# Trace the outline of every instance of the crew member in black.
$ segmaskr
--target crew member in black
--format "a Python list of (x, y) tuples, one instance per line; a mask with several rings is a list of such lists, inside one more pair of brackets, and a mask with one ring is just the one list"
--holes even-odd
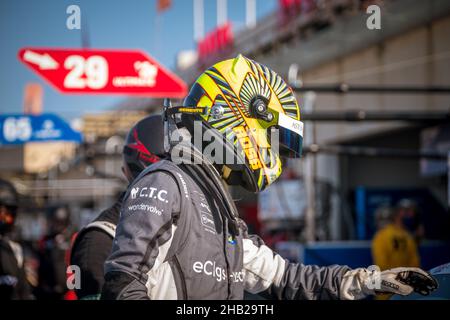
[[(104, 280), (104, 263), (111, 251), (116, 226), (119, 220), (123, 194), (121, 194), (116, 202), (109, 208), (105, 210), (92, 222), (80, 231), (75, 240), (72, 247), (71, 258), (71, 264), (79, 266), (81, 273), (81, 279), (80, 288), (75, 290), (78, 298), (86, 300), (91, 299), (99, 299)], [(123, 152), (123, 172), (128, 181), (132, 182), (146, 166), (159, 161), (163, 153), (163, 141), (156, 141), (154, 135), (148, 134), (153, 130), (157, 130), (163, 123), (160, 115), (155, 115), (146, 117), (135, 124), (127, 136)]]
[(6, 181), (0, 179), (0, 300), (8, 300), (33, 299), (30, 286), (26, 278), (24, 267), (24, 259), (21, 245), (11, 240), (10, 236), (14, 226), (18, 205), (18, 195), (13, 185)]

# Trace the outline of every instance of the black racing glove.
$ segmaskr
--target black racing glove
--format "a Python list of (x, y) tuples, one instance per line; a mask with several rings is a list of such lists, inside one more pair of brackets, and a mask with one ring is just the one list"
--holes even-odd
[(383, 294), (398, 294), (404, 296), (416, 292), (422, 295), (428, 295), (438, 287), (438, 283), (433, 276), (419, 268), (401, 267), (387, 270), (380, 272), (376, 266), (366, 268), (359, 268), (347, 271), (341, 280), (340, 291), (340, 295), (341, 299), (346, 299), (350, 300), (361, 299), (370, 295)]
[(413, 291), (423, 295), (428, 295), (438, 287), (438, 284), (435, 278), (427, 272), (419, 268), (412, 268), (400, 267), (383, 271), (380, 274), (380, 279), (381, 281), (379, 289), (375, 289), (375, 293), (393, 293), (403, 295), (410, 295)]

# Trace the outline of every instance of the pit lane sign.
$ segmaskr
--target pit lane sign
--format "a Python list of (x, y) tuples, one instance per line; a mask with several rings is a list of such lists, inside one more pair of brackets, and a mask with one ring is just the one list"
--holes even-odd
[(120, 94), (180, 98), (184, 97), (187, 93), (187, 86), (181, 79), (161, 65), (151, 57), (140, 51), (103, 50), (77, 49), (24, 48), (19, 51), (19, 59), (58, 90), (64, 93), (107, 94)]
[(71, 141), (79, 143), (82, 141), (82, 134), (72, 129), (69, 124), (55, 114), (30, 115), (20, 114), (2, 114), (0, 117), (0, 145), (18, 145), (30, 142), (63, 141)]

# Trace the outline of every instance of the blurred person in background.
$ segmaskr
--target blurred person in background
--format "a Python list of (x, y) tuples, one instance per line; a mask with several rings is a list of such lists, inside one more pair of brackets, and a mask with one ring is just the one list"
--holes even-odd
[[(75, 290), (78, 299), (90, 300), (99, 299), (104, 281), (104, 263), (111, 251), (113, 239), (115, 235), (116, 226), (119, 220), (123, 194), (120, 194), (116, 202), (109, 208), (100, 213), (99, 216), (79, 232), (73, 244), (71, 252), (70, 264), (79, 266), (81, 273), (81, 281), (80, 288)], [(161, 115), (152, 115), (144, 118), (135, 124), (128, 134), (125, 143), (123, 151), (123, 163), (122, 170), (129, 183), (133, 181), (145, 167), (160, 160), (164, 156), (163, 141), (154, 139), (159, 136), (152, 133), (156, 131), (163, 130), (163, 120)]]
[(405, 198), (399, 201), (397, 205), (397, 209), (402, 217), (403, 226), (412, 234), (418, 245), (425, 236), (425, 230), (421, 218), (419, 209), (417, 203), (413, 200)]
[[(149, 166), (130, 184), (124, 197), (111, 253), (105, 263), (105, 283), (102, 289), (102, 299), (122, 300), (157, 299), (242, 299), (245, 291), (276, 299), (359, 299), (382, 292), (390, 292), (407, 295), (415, 291), (425, 295), (436, 289), (438, 283), (422, 269), (401, 267), (379, 273), (380, 287), (372, 287), (373, 271), (363, 268), (354, 269), (336, 265), (324, 267), (291, 263), (274, 252), (257, 236), (248, 234), (246, 223), (240, 218), (232, 198), (225, 184), (241, 186), (252, 192), (260, 192), (274, 182), (282, 172), (281, 156), (295, 158), (301, 155), (303, 125), (300, 121), (300, 110), (292, 90), (279, 75), (265, 66), (239, 55), (235, 58), (219, 62), (204, 72), (193, 85), (182, 106), (164, 105), (164, 130), (157, 139), (164, 141), (167, 158)], [(217, 144), (212, 149), (223, 154), (217, 158), (211, 149), (212, 140)]]
[(411, 267), (420, 267), (420, 261), (417, 244), (414, 238), (406, 226), (406, 222), (411, 218), (408, 211), (403, 209), (402, 202), (400, 202), (396, 209), (386, 206), (382, 206), (378, 208), (375, 214), (378, 229), (372, 241), (372, 253), (374, 264), (378, 266), (381, 270), (385, 270), (402, 266)]
[(11, 240), (11, 234), (13, 230), (18, 207), (18, 196), (17, 192), (12, 184), (4, 180), (0, 180), (0, 300), (34, 299), (31, 292), (31, 287), (27, 280), (24, 264), (24, 257), (22, 248), (20, 244)]
[[(417, 243), (407, 226), (410, 225), (415, 229), (417, 226), (415, 222), (415, 217), (413, 209), (413, 202), (404, 198), (398, 204), (396, 208), (392, 208), (386, 205), (381, 206), (375, 213), (376, 225), (378, 230), (372, 241), (372, 255), (374, 264), (382, 270), (386, 270), (400, 266), (415, 267), (420, 267), (420, 259), (418, 251)], [(390, 298), (390, 293), (376, 296), (377, 300), (385, 300)]]
[(48, 233), (39, 242), (38, 250), (39, 262), (38, 276), (39, 282), (36, 292), (36, 298), (41, 299), (59, 300), (63, 299), (68, 290), (66, 282), (67, 278), (66, 274), (67, 262), (66, 256), (70, 248), (71, 238), (73, 233), (70, 227), (70, 210), (65, 206), (57, 206), (49, 209), (48, 214)]

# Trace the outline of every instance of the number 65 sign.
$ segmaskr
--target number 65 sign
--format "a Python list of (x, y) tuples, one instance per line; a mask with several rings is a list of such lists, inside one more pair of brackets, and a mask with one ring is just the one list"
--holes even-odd
[(111, 94), (144, 95), (142, 96), (183, 98), (187, 92), (187, 85), (174, 74), (166, 69), (155, 60), (141, 51), (73, 49), (28, 48), (24, 48), (19, 51), (19, 59), (58, 90), (64, 93)]

